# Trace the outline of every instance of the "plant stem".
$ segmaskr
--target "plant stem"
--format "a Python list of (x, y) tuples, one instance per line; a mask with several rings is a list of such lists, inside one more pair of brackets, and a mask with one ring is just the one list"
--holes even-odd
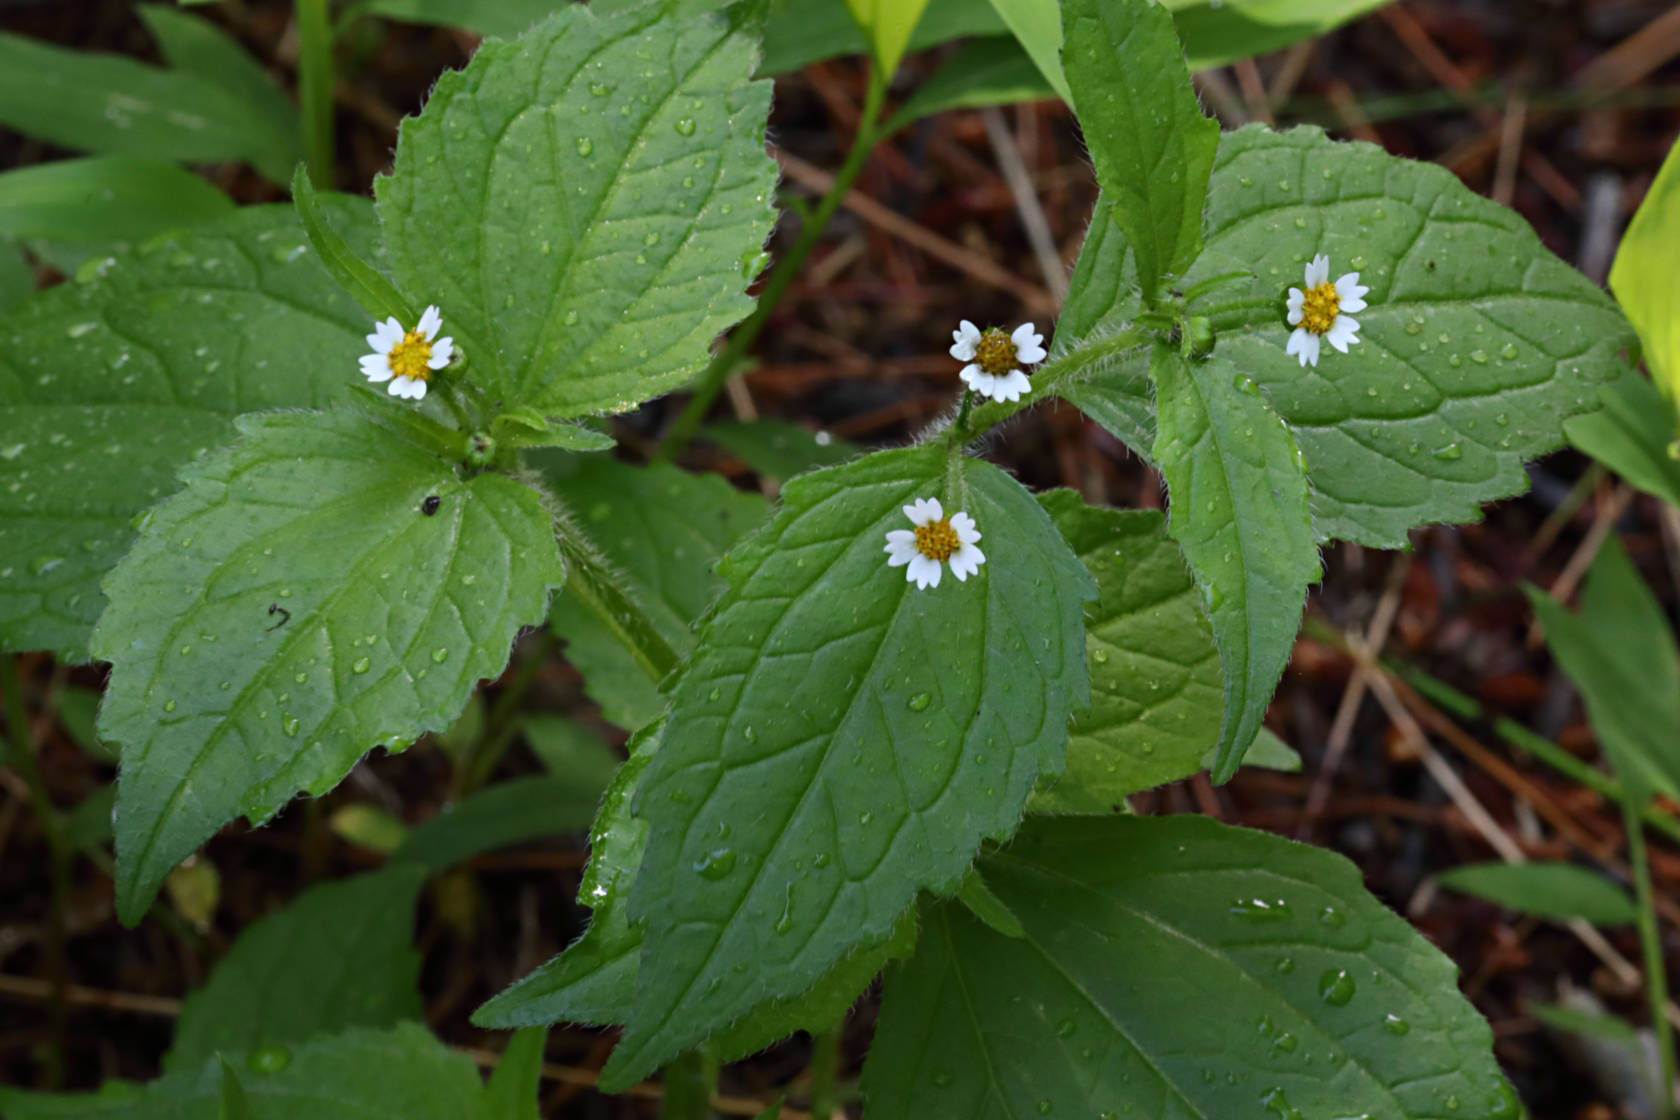
[(755, 311), (731, 334), (725, 346), (699, 377), (689, 401), (664, 437), (654, 455), (655, 461), (669, 461), (679, 454), (693, 436), (729, 375), (735, 370), (768, 321), (849, 190), (882, 133), (878, 121), (889, 76), (872, 67), (864, 105), (852, 146), (827, 192), (788, 253), (777, 264), (760, 293)]
[(845, 1016), (836, 1023), (812, 1036), (810, 1105), (809, 1110), (813, 1120), (831, 1120), (840, 1104), (838, 1089), (838, 1069)]
[(1673, 1030), (1665, 1014), (1668, 992), (1661, 940), (1654, 907), (1654, 898), (1647, 851), (1640, 820), (1641, 796), (1627, 789), (1621, 801), (1638, 908), (1637, 927), (1643, 953), (1648, 1000), (1660, 1063), (1661, 1079), (1658, 1095), (1659, 1117), (1672, 1117), (1676, 1071)]
[(334, 180), (334, 142), (332, 33), (327, 0), (295, 0), (294, 9), (299, 41), (299, 91), (300, 115), (306, 161), (313, 183), (322, 190), (331, 190)]
[(1060, 386), (1092, 368), (1139, 346), (1156, 335), (1145, 326), (1134, 326), (1128, 329), (1081, 346), (1039, 369), (1033, 377), (1033, 390), (1030, 396), (1014, 402), (989, 402), (973, 409), (972, 413), (946, 428), (943, 435), (948, 445), (967, 444), (996, 425), (1031, 407), (1039, 401), (1053, 394)]
[(23, 696), (17, 656), (3, 653), (0, 657), (0, 681), (8, 741), (2, 758), (26, 784), (33, 813), (48, 848), (51, 877), (49, 922), (44, 948), (44, 961), (51, 987), (50, 1032), (46, 1063), (46, 1080), (50, 1089), (63, 1085), (68, 1013), (67, 901), (70, 884), (71, 853), (62, 831), (60, 814), (50, 799), (36, 763)]
[(513, 676), (498, 695), (487, 716), (484, 729), (476, 742), (469, 747), (452, 783), (451, 798), (458, 800), (484, 784), (507, 751), (516, 733), (518, 709), (521, 701), (540, 675), (542, 668), (555, 648), (555, 640), (548, 628), (542, 628), (534, 638), (535, 648), (523, 659)]
[(618, 583), (602, 560), (569, 528), (558, 537), (567, 568), (567, 589), (578, 597), (610, 630), (654, 683), (658, 683), (678, 665), (679, 658), (644, 611)]
[(707, 1120), (711, 1115), (710, 1101), (715, 1088), (718, 1066), (702, 1049), (696, 1049), (680, 1056), (663, 1069), (663, 1096), (659, 1116), (661, 1120)]

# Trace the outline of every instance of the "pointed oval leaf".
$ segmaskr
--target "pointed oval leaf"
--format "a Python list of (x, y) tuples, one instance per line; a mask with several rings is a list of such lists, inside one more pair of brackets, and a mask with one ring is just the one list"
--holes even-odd
[[(1680, 386), (1680, 282), (1675, 281), (1673, 251), (1680, 238), (1680, 144), (1673, 146), (1622, 239), (1609, 276), (1611, 288), (1643, 341), (1644, 359), (1671, 402)], [(1675, 418), (1666, 417), (1672, 427)]]
[(1111, 813), (1129, 794), (1197, 773), (1218, 739), (1223, 681), (1211, 632), (1181, 550), (1167, 534), (1163, 515), (1152, 511), (1126, 511), (1087, 507), (1073, 491), (1055, 490), (1039, 498), (1069, 545), (1096, 578), (1100, 596), (1086, 611), (1087, 642), (1092, 698), (1091, 707), (1073, 717), (1065, 776), (1033, 798), (1032, 811), (1046, 813)]
[[(1408, 530), (1423, 523), (1474, 521), (1483, 503), (1517, 493), (1527, 486), (1522, 464), (1562, 444), (1564, 419), (1598, 408), (1598, 384), (1621, 376), (1619, 354), (1633, 339), (1617, 308), (1599, 288), (1544, 248), (1520, 216), (1475, 194), (1443, 167), (1393, 157), (1371, 144), (1333, 142), (1315, 127), (1277, 133), (1251, 126), (1223, 136), (1209, 191), (1204, 255), (1184, 278), (1184, 285), (1243, 268), (1254, 278), (1221, 287), (1195, 306), (1213, 316), (1218, 354), (1259, 386), (1271, 407), (1288, 421), (1309, 464), (1316, 535), (1387, 548), (1404, 547)], [(1326, 347), (1317, 367), (1302, 368), (1287, 352), (1286, 289), (1302, 284), (1304, 264), (1318, 252), (1330, 256), (1332, 277), (1355, 270), (1370, 289), (1358, 341), (1345, 356)], [(1086, 249), (1101, 256), (1103, 267), (1080, 268), (1110, 301), (1075, 290), (1068, 303), (1082, 312), (1065, 346), (1127, 320), (1136, 304), (1120, 282), (1129, 254), (1119, 234), (1109, 231)], [(1135, 363), (1121, 368), (1111, 404), (1130, 421), (1141, 422)], [(1082, 408), (1110, 394), (1105, 373), (1067, 393)], [(1093, 407), (1090, 414), (1139, 450), (1137, 425), (1121, 426)]]
[[(48, 649), (67, 661), (85, 661), (87, 637), (105, 604), (98, 582), (130, 548), (137, 516), (176, 488), (176, 472), (194, 456), (232, 441), (234, 416), (253, 410), (327, 406), (357, 379), (355, 360), (369, 325), (365, 316), (322, 270), (289, 206), (248, 207), (212, 226), (101, 263), (87, 282), (66, 283), (33, 298), (0, 323), (0, 649)], [(363, 253), (368, 255), (371, 211), (365, 204), (339, 197), (329, 207)]]
[(1602, 875), (1572, 864), (1553, 862), (1518, 864), (1491, 862), (1453, 867), (1437, 877), (1440, 885), (1454, 891), (1474, 895), (1520, 913), (1560, 920), (1578, 918), (1604, 925), (1633, 923), (1638, 915), (1635, 905), (1626, 892)]
[(1233, 1117), (1381, 1117), (1385, 1120), (1438, 1120), (1457, 1115), (1514, 1120), (1519, 1106), (1492, 1055), (1492, 1032), (1456, 988), (1453, 963), (1364, 890), (1356, 867), (1331, 853), (1198, 817), (1060, 818), (1032, 824), (1007, 849), (981, 864), (988, 883), (1024, 926), (1025, 938), (1002, 937), (948, 903), (932, 910), (914, 960), (887, 973), (881, 1017), (864, 1074), (864, 1089), (876, 1114), (1007, 1120), (1131, 1115), (1152, 1120), (1229, 1120)]
[[(1062, 57), (1074, 107), (1101, 186), (1110, 201), (1112, 216), (1135, 251), (1143, 297), (1152, 302), (1161, 279), (1180, 274), (1195, 260), (1202, 241), (1203, 207), (1219, 137), (1219, 124), (1202, 113), (1169, 10), (1151, 0), (1066, 0), (1061, 13), (1068, 41)], [(1007, 15), (1012, 8), (1056, 10), (1055, 3), (1022, 4), (1021, 0), (993, 1)], [(1034, 40), (1022, 39), (1031, 54)]]
[[(448, 728), (480, 680), (498, 675), (520, 626), (539, 619), (563, 571), (548, 515), (535, 491), (495, 474), (468, 476), (356, 412), (255, 414), (240, 419), (241, 443), (182, 472), (187, 488), (158, 507), (135, 547), (104, 583), (111, 603), (93, 636), (94, 654), (114, 665), (99, 724), (101, 734), (124, 747), (116, 823), (118, 909), (125, 922), (137, 921), (170, 868), (237, 814), (262, 823), (299, 790), (324, 794), (373, 746), (399, 749), (425, 731)], [(431, 496), (439, 499), (434, 516), (421, 510)]]
[[(767, 1000), (798, 995), (853, 946), (885, 939), (918, 889), (956, 889), (981, 838), (1007, 835), (1037, 777), (1061, 769), (1069, 712), (1087, 701), (1082, 606), (1096, 588), (1032, 497), (999, 469), (926, 446), (877, 454), (792, 481), (778, 517), (731, 552), (722, 567), (730, 586), (702, 629), (699, 646), (674, 686), (664, 745), (651, 764), (635, 802), (652, 827), (633, 897), (633, 914), (646, 923), (637, 995), (624, 1038), (602, 1082), (623, 1085)], [(974, 576), (920, 591), (885, 562), (885, 533), (910, 525), (900, 507), (929, 496), (976, 519), (987, 561)]]
[(1212, 770), (1216, 781), (1226, 781), (1239, 767), (1243, 753), (1259, 731), (1269, 700), (1292, 651), (1308, 587), (1320, 574), (1309, 504), (1305, 465), (1289, 428), (1258, 393), (1238, 386), (1247, 380), (1220, 352), (1203, 361), (1187, 361), (1175, 349), (1157, 349), (1150, 371), (1157, 389), (1157, 429), (1154, 452), (1171, 494), (1169, 527), (1203, 591), (1224, 676), (1224, 717)]
[(356, 1027), (387, 1027), (422, 1015), (419, 986), (420, 957), (413, 947), (414, 907), (427, 870), (418, 864), (399, 864), (374, 872), (312, 887), (279, 910), (246, 927), (204, 985), (185, 999), (164, 1070), (195, 1070), (216, 1053), (243, 1054), (265, 1046), (289, 1046), (306, 1042), (313, 1036)]
[(394, 279), (414, 299), (436, 304), (470, 364), (467, 375), (505, 405), (529, 405), (555, 417), (624, 411), (683, 382), (708, 363), (711, 341), (753, 306), (744, 289), (754, 274), (773, 219), (774, 165), (762, 148), (771, 85), (749, 80), (756, 60), (755, 44), (716, 16), (660, 19), (658, 11), (640, 8), (603, 20), (583, 6), (568, 6), (515, 41), (487, 41), (466, 69), (442, 77), (421, 115), (402, 125), (394, 171), (375, 183)]

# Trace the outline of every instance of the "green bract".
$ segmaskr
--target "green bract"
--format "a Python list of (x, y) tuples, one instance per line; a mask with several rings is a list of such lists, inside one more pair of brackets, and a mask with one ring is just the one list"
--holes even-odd
[(760, 266), (762, 246), (771, 226), (775, 169), (761, 145), (771, 86), (749, 80), (757, 57), (752, 41), (716, 17), (662, 19), (657, 8), (637, 8), (604, 20), (581, 6), (568, 6), (514, 42), (488, 41), (465, 70), (443, 76), (422, 114), (402, 126), (394, 171), (375, 184), (387, 252), (397, 286), (441, 307), (446, 327), (471, 362), (467, 376), (498, 406), (528, 405), (556, 417), (622, 411), (679, 385), (706, 364), (712, 339), (751, 310), (744, 289)]
[[(882, 453), (794, 479), (774, 520), (730, 552), (722, 567), (730, 586), (703, 626), (700, 645), (672, 689), (669, 722), (635, 799), (651, 826), (631, 913), (645, 923), (645, 946), (625, 1038), (604, 1072), (620, 1086), (767, 1000), (798, 995), (853, 946), (886, 938), (919, 888), (955, 889), (981, 838), (1007, 835), (1037, 777), (1061, 770), (1069, 712), (1087, 701), (1082, 604), (1096, 593), (1091, 579), (1028, 493), (996, 468), (930, 447)], [(947, 574), (938, 587), (919, 591), (885, 561), (885, 533), (910, 526), (900, 507), (929, 496), (977, 521), (987, 562), (964, 583)]]
[(1519, 1107), (1491, 1055), (1491, 1030), (1455, 988), (1455, 968), (1441, 953), (1364, 891), (1357, 869), (1340, 857), (1267, 835), (1182, 816), (1169, 818), (1062, 819), (1032, 823), (1006, 849), (981, 863), (987, 883), (1025, 929), (1022, 938), (1001, 936), (948, 903), (931, 908), (913, 961), (888, 969), (880, 1021), (862, 1083), (873, 1114), (1011, 1120), (1054, 1116), (1125, 1116), (1219, 1120), (1235, 1116), (1360, 1116), (1428, 1120), (1458, 1115), (1507, 1120)]
[[(327, 279), (289, 207), (252, 207), (190, 234), (96, 264), (83, 282), (62, 284), (0, 319), (0, 591), (0, 649), (49, 649), (69, 661), (85, 661), (87, 636), (105, 604), (98, 582), (134, 542), (133, 519), (176, 488), (175, 473), (193, 457), (231, 441), (235, 415), (259, 409), (324, 406), (343, 399), (368, 322), (360, 310)], [(334, 201), (333, 208), (367, 253), (365, 205)]]
[(324, 794), (373, 746), (401, 749), (424, 731), (447, 728), (481, 678), (498, 675), (518, 627), (538, 620), (564, 575), (547, 514), (535, 492), (498, 474), (469, 476), (358, 412), (257, 414), (240, 419), (241, 443), (182, 472), (187, 487), (152, 513), (139, 542), (104, 583), (111, 600), (91, 647), (114, 667), (100, 716), (100, 734), (125, 748), (116, 817), (118, 906), (125, 922), (138, 920), (167, 871), (236, 814), (263, 822), (300, 789)]

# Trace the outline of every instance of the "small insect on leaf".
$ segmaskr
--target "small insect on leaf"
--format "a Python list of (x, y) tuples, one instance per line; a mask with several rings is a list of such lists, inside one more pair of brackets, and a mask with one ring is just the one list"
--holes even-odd
[(440, 497), (436, 495), (429, 495), (423, 501), (421, 505), (421, 511), (424, 515), (429, 517), (435, 515), (440, 507), (441, 503)]
[(286, 609), (281, 607), (276, 603), (271, 603), (268, 608), (267, 613), (271, 616), (278, 614), (282, 617), (266, 630), (272, 631), (277, 629), (289, 622), (290, 614)]

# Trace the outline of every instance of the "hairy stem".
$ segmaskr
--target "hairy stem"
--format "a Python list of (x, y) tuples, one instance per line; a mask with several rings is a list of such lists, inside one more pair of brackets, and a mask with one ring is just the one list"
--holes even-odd
[(689, 401), (663, 439), (654, 455), (655, 461), (669, 461), (682, 451), (698, 428), (729, 375), (733, 373), (767, 323), (863, 167), (873, 146), (883, 134), (878, 122), (889, 76), (874, 68), (871, 72), (865, 103), (853, 143), (830, 188), (803, 227), (794, 245), (776, 266), (761, 291), (754, 312), (733, 331), (723, 349), (700, 376)]
[(67, 904), (70, 881), (71, 852), (66, 841), (59, 812), (51, 802), (37, 765), (21, 688), (22, 682), (16, 655), (0, 654), (0, 690), (8, 736), (0, 760), (14, 770), (26, 785), (33, 813), (48, 848), (51, 876), (49, 920), (44, 947), (44, 963), (51, 987), (49, 1044), (46, 1055), (46, 1082), (51, 1089), (63, 1085), (68, 1013)]
[(334, 181), (334, 142), (332, 32), (327, 0), (295, 0), (294, 10), (299, 40), (299, 89), (300, 115), (306, 160), (312, 181), (322, 190), (331, 189)]

